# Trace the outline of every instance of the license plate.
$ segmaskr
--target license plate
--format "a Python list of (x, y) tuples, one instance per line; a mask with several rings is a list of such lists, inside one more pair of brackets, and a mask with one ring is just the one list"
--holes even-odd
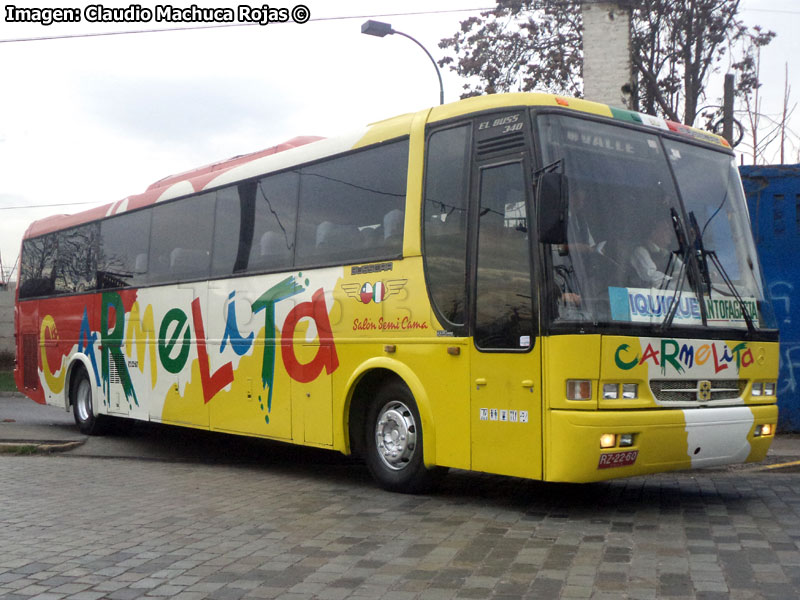
[(631, 450), (631, 451), (608, 453), (601, 453), (597, 469), (601, 469), (629, 466), (634, 464), (638, 455), (638, 450)]

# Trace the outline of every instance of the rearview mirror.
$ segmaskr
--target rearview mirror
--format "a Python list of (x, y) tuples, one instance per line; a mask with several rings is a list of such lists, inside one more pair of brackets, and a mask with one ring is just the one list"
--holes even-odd
[(566, 176), (560, 173), (542, 173), (539, 179), (536, 196), (537, 206), (537, 214), (539, 241), (545, 244), (567, 244), (568, 194), (568, 181)]

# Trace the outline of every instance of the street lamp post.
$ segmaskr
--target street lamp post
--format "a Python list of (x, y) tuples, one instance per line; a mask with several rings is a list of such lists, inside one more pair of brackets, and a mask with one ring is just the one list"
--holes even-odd
[(444, 104), (444, 97), (443, 84), (440, 70), (435, 60), (425, 47), (417, 40), (413, 37), (400, 31), (394, 30), (390, 24), (372, 20), (368, 20), (362, 24), (361, 29), (362, 33), (379, 37), (384, 37), (391, 34), (397, 34), (409, 39), (418, 45), (426, 54), (431, 61), (436, 71), (439, 83), (440, 91), (440, 104)]

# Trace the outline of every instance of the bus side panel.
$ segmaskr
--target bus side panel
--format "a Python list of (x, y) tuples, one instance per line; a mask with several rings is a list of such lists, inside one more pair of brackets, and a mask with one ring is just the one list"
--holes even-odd
[(350, 390), (345, 386), (365, 369), (383, 369), (396, 373), (410, 388), (420, 411), (426, 441), (435, 440), (433, 448), (427, 447), (425, 459), (427, 464), (435, 464), (460, 468), (470, 468), (469, 378), (469, 356), (463, 339), (438, 336), (439, 326), (431, 310), (422, 270), (422, 259), (417, 256), (365, 267), (346, 267), (334, 293), (335, 308), (331, 314), (331, 323), (338, 353), (340, 376), (334, 377), (334, 431), (335, 447), (344, 450), (345, 431), (348, 421), (346, 401)]
[(87, 294), (78, 296), (49, 299), (38, 301), (39, 362), (41, 371), (40, 382), (45, 399), (48, 404), (64, 407), (68, 405), (67, 375), (72, 357), (76, 352), (86, 350), (92, 339), (91, 334), (94, 309), (95, 295)]
[(15, 380), (18, 390), (40, 404), (46, 403), (44, 390), (40, 375), (40, 352), (39, 348), (40, 340), (38, 313), (39, 302), (34, 299), (20, 303), (18, 302), (15, 311), (15, 325), (17, 333), (17, 365), (15, 371)]

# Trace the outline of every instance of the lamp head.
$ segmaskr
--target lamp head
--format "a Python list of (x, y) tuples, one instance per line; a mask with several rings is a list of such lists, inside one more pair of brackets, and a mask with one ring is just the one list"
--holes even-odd
[(395, 33), (390, 24), (373, 20), (368, 20), (361, 25), (361, 33), (380, 37), (384, 37), (387, 35)]

